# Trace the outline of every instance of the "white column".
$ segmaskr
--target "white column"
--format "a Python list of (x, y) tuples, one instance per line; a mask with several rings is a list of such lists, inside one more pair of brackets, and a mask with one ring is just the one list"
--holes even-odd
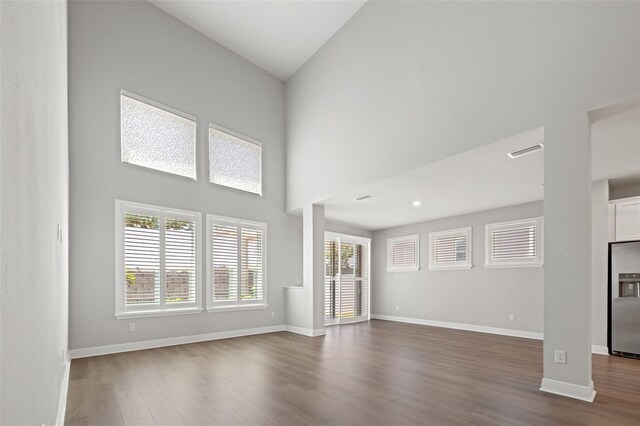
[(610, 215), (609, 210), (609, 183), (607, 179), (592, 183), (592, 190), (592, 265), (591, 269), (592, 273), (591, 281), (592, 289), (592, 348), (594, 353), (608, 353), (607, 344), (607, 318), (608, 302), (607, 298), (608, 288), (608, 251)]
[[(545, 253), (544, 288), (544, 377), (542, 381), (541, 390), (591, 402), (595, 395), (591, 378), (591, 153), (590, 124), (586, 112), (554, 117), (545, 124), (545, 155), (544, 244)], [(555, 363), (554, 356), (556, 350), (566, 351), (566, 364)]]
[(324, 328), (324, 232), (325, 227), (324, 218), (324, 206), (313, 204), (308, 204), (303, 209), (303, 271), (304, 285), (309, 288), (307, 297), (309, 305), (310, 326), (313, 331), (313, 335), (325, 335)]

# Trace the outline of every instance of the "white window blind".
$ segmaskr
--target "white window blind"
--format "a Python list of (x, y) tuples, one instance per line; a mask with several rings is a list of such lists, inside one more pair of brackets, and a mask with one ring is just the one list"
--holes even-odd
[(331, 233), (325, 233), (325, 325), (367, 320), (369, 316), (369, 261), (370, 239)]
[(160, 241), (159, 216), (152, 213), (147, 215), (131, 213), (124, 213), (124, 258), (126, 285), (124, 285), (124, 306), (130, 306), (140, 304), (159, 304), (160, 298)]
[(419, 270), (419, 234), (409, 236), (392, 238), (387, 240), (387, 271), (415, 271)]
[(214, 223), (209, 227), (211, 235), (211, 243), (212, 281), (212, 296), (214, 302), (224, 302), (228, 301), (237, 302), (237, 297), (238, 272), (237, 263), (238, 256), (237, 243), (238, 231), (236, 226), (231, 225), (217, 224)]
[(430, 247), (430, 255), (429, 270), (456, 269), (470, 269), (472, 266), (472, 227), (429, 233)]
[(120, 317), (201, 311), (200, 290), (200, 213), (191, 212), (116, 200), (117, 236), (116, 252), (118, 281), (116, 287), (116, 316)]
[(208, 236), (207, 240), (208, 252), (208, 310), (257, 308), (266, 307), (266, 224), (216, 216), (208, 215)]
[(325, 324), (336, 323), (339, 316), (339, 275), (338, 271), (339, 257), (339, 242), (335, 239), (327, 239), (325, 236)]
[(486, 225), (486, 248), (487, 252), (486, 267), (542, 266), (543, 262), (543, 222), (542, 218), (529, 219), (509, 222), (498, 223)]
[(262, 184), (261, 180), (262, 174), (262, 147), (260, 143), (243, 136), (233, 134), (229, 131), (220, 129), (210, 124), (209, 133), (209, 182), (229, 187), (257, 194), (262, 196)]
[(261, 301), (263, 298), (263, 275), (262, 271), (263, 265), (263, 231), (259, 229), (245, 228), (241, 228), (241, 274), (242, 280), (241, 295), (242, 301)]
[(196, 179), (195, 149), (196, 145), (196, 118), (122, 90), (121, 95), (121, 161), (132, 164)]

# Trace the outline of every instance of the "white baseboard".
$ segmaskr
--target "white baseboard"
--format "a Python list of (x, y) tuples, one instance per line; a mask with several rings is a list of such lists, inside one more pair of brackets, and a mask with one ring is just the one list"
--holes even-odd
[(68, 389), (70, 370), (70, 366), (71, 362), (68, 351), (65, 356), (65, 363), (63, 376), (60, 388), (59, 401), (56, 419), (55, 426), (63, 426), (64, 424), (66, 409)]
[(592, 345), (592, 353), (595, 354), (606, 355), (608, 356), (609, 355), (609, 351), (607, 346)]
[[(370, 318), (376, 319), (392, 321), (415, 324), (455, 329), (501, 335), (515, 337), (528, 338), (538, 340), (543, 340), (543, 333), (510, 329), (498, 328), (467, 324), (447, 322), (395, 316), (376, 314), (372, 314)], [(609, 355), (607, 346), (592, 345), (592, 354)]]
[(87, 348), (73, 349), (69, 351), (70, 358), (73, 359), (132, 351), (155, 348), (200, 342), (253, 335), (283, 331), (287, 328), (285, 325), (272, 326), (228, 331), (195, 335), (133, 342)]
[(461, 330), (479, 332), (492, 334), (541, 340), (543, 339), (543, 333), (528, 331), (490, 327), (477, 325), (458, 323), (438, 321), (414, 318), (376, 314), (372, 314), (371, 318), (376, 319), (423, 325)]
[(325, 329), (311, 329), (293, 326), (287, 325), (286, 327), (286, 331), (311, 337), (321, 336), (326, 334), (326, 333)]
[(541, 384), (540, 390), (544, 392), (551, 393), (588, 402), (593, 402), (596, 394), (592, 380), (588, 386), (579, 385), (550, 379), (543, 378)]

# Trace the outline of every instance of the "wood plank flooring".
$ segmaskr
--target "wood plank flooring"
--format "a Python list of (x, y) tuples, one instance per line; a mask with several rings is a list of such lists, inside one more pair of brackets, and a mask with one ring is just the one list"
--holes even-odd
[(65, 425), (427, 425), (640, 425), (640, 360), (593, 355), (593, 374), (597, 395), (593, 404), (543, 393), (538, 390), (542, 376), (542, 342), (532, 340), (375, 320), (365, 323), (328, 327), (326, 336), (313, 338), (283, 332), (72, 360)]

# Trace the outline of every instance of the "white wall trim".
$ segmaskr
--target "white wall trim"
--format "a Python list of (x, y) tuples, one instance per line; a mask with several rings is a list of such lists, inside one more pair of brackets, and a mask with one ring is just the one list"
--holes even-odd
[(541, 384), (540, 390), (544, 392), (551, 393), (588, 402), (593, 402), (596, 392), (594, 389), (593, 381), (590, 381), (588, 386), (579, 385), (550, 379), (543, 378)]
[(325, 329), (311, 329), (294, 326), (287, 325), (286, 327), (286, 331), (307, 336), (312, 337), (321, 336), (326, 334), (326, 333)]
[(439, 321), (413, 318), (376, 314), (371, 314), (372, 319), (376, 319), (431, 326), (438, 327), (471, 331), (515, 337), (527, 338), (539, 340), (543, 340), (543, 333), (538, 332), (509, 329), (490, 327), (477, 325)]
[(71, 361), (69, 352), (66, 352), (65, 359), (64, 371), (62, 381), (60, 387), (59, 401), (55, 425), (58, 426), (63, 426), (65, 418), (67, 401), (69, 379), (70, 371), (70, 367)]
[[(375, 319), (415, 324), (455, 329), (501, 335), (515, 337), (528, 338), (538, 340), (543, 340), (543, 333), (511, 329), (497, 328), (477, 325), (456, 323), (430, 320), (378, 314), (372, 314), (370, 318)], [(609, 355), (607, 346), (592, 345), (592, 354)]]
[(606, 355), (608, 356), (609, 355), (609, 351), (607, 346), (592, 345), (592, 353), (595, 354)]
[(287, 327), (284, 325), (271, 326), (218, 332), (197, 335), (183, 336), (118, 344), (87, 348), (73, 349), (69, 350), (70, 358), (73, 359), (102, 355), (125, 352), (193, 343), (252, 335), (284, 331)]

